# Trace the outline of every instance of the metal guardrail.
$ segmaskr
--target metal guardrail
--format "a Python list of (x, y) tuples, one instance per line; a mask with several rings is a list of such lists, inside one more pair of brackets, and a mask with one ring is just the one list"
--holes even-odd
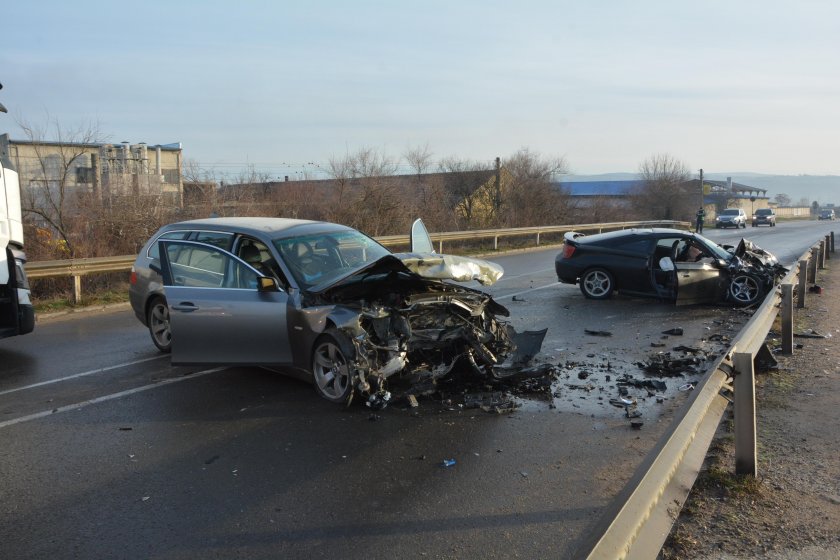
[[(785, 347), (784, 333), (792, 330), (792, 314), (788, 311), (792, 306), (794, 289), (798, 288), (799, 307), (804, 307), (805, 282), (799, 276), (806, 273), (806, 281), (815, 282), (816, 276), (807, 265), (809, 261), (823, 269), (829, 252), (834, 252), (834, 232), (805, 252), (782, 280), (778, 289), (771, 292), (731, 344), (728, 352), (718, 359), (696, 387), (689, 399), (677, 413), (672, 424), (640, 466), (622, 491), (607, 508), (590, 537), (578, 549), (574, 558), (597, 559), (656, 559), (676, 518), (675, 505), (681, 508), (698, 475), (709, 446), (725, 410), (731, 401), (734, 405), (735, 416), (736, 474), (756, 474), (756, 437), (754, 363), (756, 355), (766, 350), (765, 340), (781, 306), (782, 311), (783, 353), (791, 350)], [(733, 390), (733, 401), (722, 395), (723, 391)], [(734, 379), (734, 387), (727, 384)]]
[[(686, 229), (690, 228), (690, 223), (669, 220), (647, 221), (580, 224), (500, 229), (476, 230), (452, 232), (440, 232), (430, 234), (431, 239), (439, 245), (439, 253), (443, 253), (443, 241), (461, 241), (494, 238), (494, 250), (498, 250), (499, 239), (505, 237), (516, 237), (535, 236), (536, 245), (540, 244), (541, 235), (571, 231), (592, 232), (599, 232), (637, 227), (670, 227)], [(136, 259), (135, 255), (29, 262), (25, 267), (27, 275), (30, 279), (72, 277), (74, 281), (74, 296), (77, 303), (81, 301), (81, 277), (89, 274), (115, 272), (128, 272)], [(374, 240), (387, 247), (409, 246), (410, 241), (409, 235), (378, 236)]]

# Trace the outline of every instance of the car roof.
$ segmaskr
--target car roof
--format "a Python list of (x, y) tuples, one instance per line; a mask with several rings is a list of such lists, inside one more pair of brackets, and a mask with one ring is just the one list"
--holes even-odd
[(168, 231), (184, 229), (198, 229), (247, 234), (256, 236), (265, 235), (271, 237), (301, 235), (318, 232), (352, 230), (349, 227), (328, 222), (283, 218), (257, 217), (227, 217), (223, 218), (212, 218), (191, 220), (174, 223), (163, 227), (162, 231)]

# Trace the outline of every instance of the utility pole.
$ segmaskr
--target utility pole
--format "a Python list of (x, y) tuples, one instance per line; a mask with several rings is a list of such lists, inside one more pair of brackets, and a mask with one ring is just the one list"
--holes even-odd
[(703, 208), (704, 206), (704, 195), (703, 174), (703, 170), (702, 167), (699, 171), (700, 175), (700, 207)]

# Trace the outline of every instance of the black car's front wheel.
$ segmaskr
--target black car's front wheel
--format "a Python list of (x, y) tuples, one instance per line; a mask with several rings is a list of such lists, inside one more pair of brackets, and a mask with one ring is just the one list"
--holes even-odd
[(600, 268), (594, 268), (586, 271), (582, 276), (580, 280), (580, 288), (584, 296), (591, 299), (606, 299), (610, 297), (614, 289), (614, 280), (611, 274), (607, 270)]
[(353, 392), (353, 371), (352, 362), (355, 354), (353, 345), (346, 335), (335, 329), (329, 329), (317, 339), (312, 356), (312, 368), (316, 390), (320, 396), (332, 402), (339, 403), (347, 402)]
[(729, 297), (737, 304), (745, 306), (750, 305), (758, 301), (762, 294), (761, 284), (758, 279), (748, 274), (738, 274), (733, 277), (728, 290)]

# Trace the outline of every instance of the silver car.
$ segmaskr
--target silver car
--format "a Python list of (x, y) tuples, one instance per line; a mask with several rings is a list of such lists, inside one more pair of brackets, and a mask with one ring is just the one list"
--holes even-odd
[(495, 282), (504, 272), (498, 265), (482, 260), (435, 254), (426, 229), (418, 219), (412, 228), (412, 253), (395, 255), (369, 237), (349, 227), (331, 223), (271, 218), (221, 218), (174, 223), (161, 228), (143, 247), (132, 270), (129, 297), (136, 316), (149, 328), (153, 343), (162, 351), (172, 353), (172, 364), (270, 365), (314, 382), (319, 394), (332, 402), (347, 402), (359, 393), (373, 406), (385, 404), (390, 397), (385, 381), (393, 375), (412, 375), (411, 379), (428, 384), (448, 374), (459, 363), (482, 375), (493, 375), (493, 369), (513, 353), (513, 328), (498, 319), (509, 312), (484, 292), (452, 283), (476, 280), (485, 285)]

